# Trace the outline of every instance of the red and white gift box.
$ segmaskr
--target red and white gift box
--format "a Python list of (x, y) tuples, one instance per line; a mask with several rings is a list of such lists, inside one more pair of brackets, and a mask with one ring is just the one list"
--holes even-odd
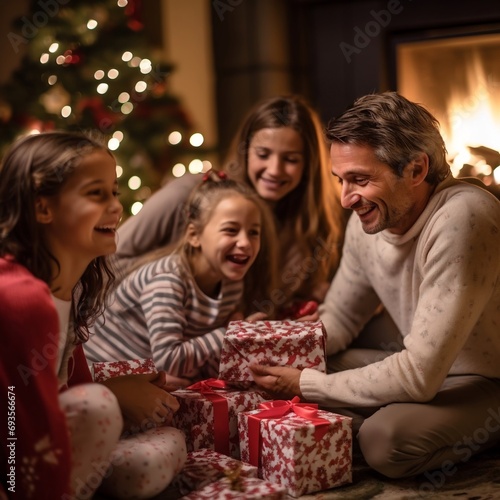
[(352, 418), (317, 409), (317, 405), (298, 403), (299, 397), (288, 401), (273, 401), (259, 405), (259, 409), (239, 414), (239, 424), (241, 459), (259, 467), (259, 477), (286, 487), (289, 495), (296, 497), (312, 492), (324, 490), (352, 482)]
[(234, 321), (229, 323), (224, 338), (219, 368), (219, 378), (229, 383), (252, 383), (253, 379), (249, 367), (251, 363), (273, 366), (288, 366), (300, 369), (311, 368), (324, 372), (326, 371), (326, 335), (322, 322), (272, 321)]
[(203, 489), (193, 492), (181, 498), (188, 500), (214, 499), (221, 500), (285, 500), (287, 497), (286, 490), (283, 486), (277, 485), (261, 479), (244, 477), (240, 478), (236, 481), (226, 478), (221, 479), (204, 487)]
[(151, 358), (141, 359), (119, 361), (103, 362), (96, 362), (92, 364), (92, 368), (91, 370), (93, 378), (95, 382), (101, 382), (110, 378), (122, 375), (137, 374), (156, 373), (157, 371), (155, 364)]
[(209, 449), (203, 449), (189, 453), (185, 464), (181, 472), (172, 480), (172, 485), (180, 494), (185, 495), (192, 491), (201, 489), (208, 485), (225, 477), (237, 479), (237, 478), (250, 477), (257, 478), (257, 467), (251, 465), (237, 460)]
[(185, 433), (188, 452), (196, 451), (203, 448), (211, 449), (239, 460), (240, 456), (238, 424), (238, 414), (242, 412), (257, 408), (259, 404), (267, 399), (263, 392), (255, 390), (243, 391), (231, 389), (227, 389), (224, 381), (216, 379), (209, 379), (195, 384), (186, 389), (179, 389), (171, 393), (178, 399), (180, 407), (173, 417), (172, 426), (179, 428)]

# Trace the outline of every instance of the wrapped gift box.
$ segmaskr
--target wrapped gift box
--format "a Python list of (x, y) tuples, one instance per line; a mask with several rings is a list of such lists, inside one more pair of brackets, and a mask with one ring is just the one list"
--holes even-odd
[(238, 321), (229, 322), (224, 338), (219, 368), (219, 378), (229, 383), (241, 384), (254, 382), (248, 366), (253, 363), (271, 366), (288, 366), (300, 369), (311, 368), (326, 372), (326, 357), (325, 353), (326, 335), (321, 321), (315, 322), (280, 321), (258, 321), (254, 322)]
[(95, 382), (101, 382), (110, 378), (122, 375), (135, 374), (156, 373), (157, 371), (154, 362), (150, 357), (146, 359), (142, 359), (106, 362), (96, 362), (92, 364), (91, 372)]
[(295, 497), (352, 482), (352, 418), (313, 408), (317, 405), (297, 404), (298, 397), (290, 402), (280, 401), (270, 402), (264, 405), (268, 409), (259, 409), (239, 414), (239, 424), (241, 459), (259, 467), (259, 477), (266, 480), (286, 487), (288, 494)]
[(239, 445), (238, 420), (237, 415), (241, 412), (257, 408), (258, 404), (268, 399), (264, 392), (256, 390), (246, 391), (216, 388), (225, 385), (221, 380), (212, 379), (206, 381), (202, 381), (187, 389), (179, 389), (171, 393), (178, 399), (180, 406), (173, 418), (172, 426), (179, 428), (185, 433), (188, 452), (196, 451), (205, 448), (214, 450), (239, 460), (240, 456)]
[(286, 488), (276, 484), (273, 484), (267, 481), (256, 478), (241, 477), (236, 480), (229, 478), (224, 478), (204, 487), (203, 489), (193, 492), (188, 495), (183, 497), (183, 499), (196, 500), (200, 499), (235, 500), (247, 499), (262, 500), (282, 500), (287, 499)]
[(240, 477), (250, 477), (257, 478), (257, 467), (251, 465), (234, 459), (209, 449), (203, 449), (189, 453), (183, 469), (173, 480), (172, 485), (180, 494), (185, 495), (192, 491), (201, 489), (208, 485), (225, 477), (232, 479), (236, 479)]

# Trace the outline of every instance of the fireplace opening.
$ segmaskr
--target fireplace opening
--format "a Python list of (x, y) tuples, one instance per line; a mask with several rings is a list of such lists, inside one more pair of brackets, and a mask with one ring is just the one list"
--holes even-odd
[(459, 28), (428, 31), (394, 36), (391, 40), (391, 56), (392, 62), (389, 66), (392, 75), (392, 87), (409, 99), (425, 105), (440, 122), (441, 130), (448, 152), (448, 158), (454, 177), (476, 176), (496, 194), (500, 194), (500, 25), (475, 28)]

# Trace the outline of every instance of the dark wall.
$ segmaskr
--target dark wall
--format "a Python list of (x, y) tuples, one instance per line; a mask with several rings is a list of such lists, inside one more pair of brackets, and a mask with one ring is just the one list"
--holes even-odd
[(301, 0), (300, 4), (305, 8), (304, 28), (307, 32), (309, 57), (311, 62), (311, 97), (326, 121), (343, 111), (355, 98), (374, 91), (395, 90), (394, 76), (391, 72), (391, 42), (399, 36), (426, 30), (500, 23), (500, 2), (496, 0), (402, 0), (370, 1), (364, 0), (330, 1)]
[(217, 103), (219, 147), (222, 158), (242, 120), (253, 105), (267, 97), (295, 92), (308, 96), (309, 74), (309, 61), (304, 24), (309, 5), (304, 6), (291, 0), (227, 0), (223, 2), (212, 2), (212, 24), (216, 97)]

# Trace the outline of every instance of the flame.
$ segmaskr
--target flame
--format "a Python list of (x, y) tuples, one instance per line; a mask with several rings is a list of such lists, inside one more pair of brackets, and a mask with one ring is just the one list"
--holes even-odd
[(488, 165), (481, 157), (471, 153), (468, 147), (486, 147), (496, 151), (500, 151), (500, 97), (495, 95), (494, 89), (495, 81), (489, 81), (478, 51), (473, 51), (470, 58), (466, 63), (466, 83), (454, 87), (447, 102), (446, 118), (442, 122), (442, 134), (448, 149), (449, 157), (454, 175), (457, 175), (464, 164), (474, 165), (475, 174), (491, 175), (496, 165)]

